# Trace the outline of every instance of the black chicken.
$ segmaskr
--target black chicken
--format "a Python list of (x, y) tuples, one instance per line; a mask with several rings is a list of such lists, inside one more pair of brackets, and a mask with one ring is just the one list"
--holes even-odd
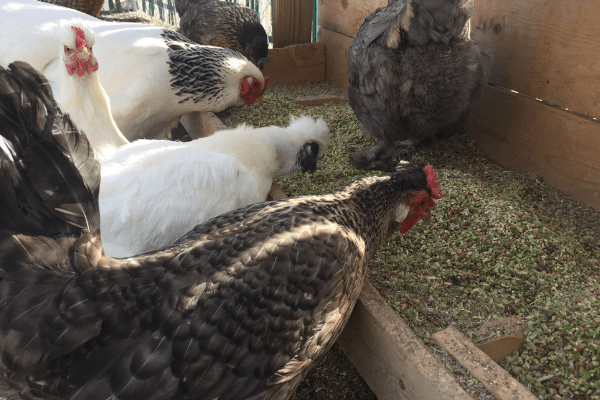
[(370, 257), (397, 229), (406, 233), (441, 197), (433, 168), (408, 164), (386, 177), (362, 178), (332, 193), (250, 205), (217, 217), (195, 228), (168, 248), (125, 259), (114, 259), (104, 255), (100, 239), (97, 203), (99, 168), (87, 141), (54, 104), (48, 83), (27, 65), (11, 65), (9, 70), (0, 67), (0, 294), (0, 340), (2, 377), (21, 398), (112, 400), (167, 399), (288, 399), (301, 379), (339, 336), (359, 295)]
[(243, 5), (215, 0), (176, 0), (175, 5), (180, 18), (180, 27), (179, 32), (188, 38), (200, 44), (216, 46), (232, 49), (241, 53), (253, 63), (262, 70), (269, 61), (268, 56), (268, 36), (260, 21), (258, 14), (253, 10)]
[(430, 137), (448, 137), (463, 128), (470, 112), (472, 102), (479, 97), (487, 82), (492, 57), (470, 41), (468, 22), (473, 10), (473, 0), (390, 0), (386, 7), (379, 8), (366, 17), (353, 40), (348, 52), (348, 92), (349, 102), (359, 120), (362, 133), (365, 138), (375, 137), (381, 141), (376, 145), (352, 156), (350, 162), (359, 169), (378, 169), (390, 171), (396, 166), (394, 162), (403, 145), (414, 145)]

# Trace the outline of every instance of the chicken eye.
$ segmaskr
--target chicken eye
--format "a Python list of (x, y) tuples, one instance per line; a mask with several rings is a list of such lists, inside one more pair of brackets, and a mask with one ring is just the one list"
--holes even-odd
[(69, 47), (65, 46), (64, 47), (66, 52), (70, 52), (71, 50)]

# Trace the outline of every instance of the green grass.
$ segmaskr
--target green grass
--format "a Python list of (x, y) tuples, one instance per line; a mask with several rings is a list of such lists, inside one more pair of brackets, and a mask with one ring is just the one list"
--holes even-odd
[[(532, 174), (509, 171), (487, 160), (463, 134), (447, 140), (425, 145), (404, 154), (404, 159), (430, 163), (437, 170), (445, 196), (432, 211), (431, 225), (420, 223), (403, 236), (397, 235), (378, 251), (370, 264), (370, 280), (427, 344), (430, 335), (452, 324), (477, 343), (507, 333), (500, 328), (479, 336), (474, 332), (487, 322), (512, 316), (526, 323), (526, 345), (500, 364), (541, 399), (569, 398), (587, 400), (600, 400), (600, 319), (598, 315), (600, 291), (600, 213), (567, 198)], [(359, 177), (382, 173), (357, 171), (348, 161), (350, 154), (374, 144), (362, 138), (355, 115), (347, 104), (327, 104), (316, 107), (303, 107), (294, 103), (295, 98), (326, 93), (343, 94), (340, 90), (325, 84), (296, 86), (273, 86), (268, 89), (263, 106), (245, 107), (218, 114), (227, 127), (244, 122), (256, 126), (287, 125), (290, 115), (308, 115), (325, 118), (331, 131), (330, 146), (316, 173), (283, 178), (276, 181), (289, 196), (327, 192)]]

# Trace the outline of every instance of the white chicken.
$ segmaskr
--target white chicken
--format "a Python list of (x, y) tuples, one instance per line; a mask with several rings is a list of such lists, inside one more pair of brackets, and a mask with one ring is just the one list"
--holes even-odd
[[(52, 46), (56, 52), (53, 59), (43, 67), (42, 71), (50, 81), (55, 95), (55, 99), (82, 131), (86, 132), (89, 142), (102, 158), (107, 151), (125, 144), (129, 143), (119, 130), (112, 116), (109, 99), (100, 82), (98, 71), (99, 65), (92, 50), (95, 40), (93, 33), (83, 21), (72, 21), (72, 26), (65, 21), (61, 21), (46, 27), (47, 34), (58, 39), (56, 45)], [(34, 51), (42, 51), (42, 49), (34, 49)]]
[[(0, 64), (5, 66), (14, 61), (26, 61), (52, 81), (54, 77), (46, 71), (46, 67), (55, 60), (63, 45), (57, 33), (57, 27), (75, 25), (77, 21), (84, 21), (95, 34), (96, 42), (93, 51), (100, 65), (99, 71), (100, 81), (110, 99), (113, 118), (123, 134), (130, 141), (140, 138), (163, 138), (178, 122), (182, 115), (204, 111), (220, 111), (232, 106), (250, 105), (263, 94), (268, 82), (257, 67), (239, 53), (229, 49), (198, 45), (176, 32), (161, 27), (131, 23), (118, 23), (103, 21), (71, 9), (31, 0), (8, 1), (0, 0)], [(74, 117), (76, 123), (81, 127), (81, 122)], [(70, 114), (70, 109), (59, 102)], [(59, 89), (53, 84), (53, 91)]]
[(318, 158), (324, 154), (329, 140), (329, 133), (326, 123), (321, 119), (316, 121), (310, 117), (302, 117), (291, 122), (288, 128), (274, 126), (259, 128), (241, 126), (235, 129), (220, 131), (211, 136), (184, 143), (158, 140), (139, 140), (115, 150), (102, 160), (102, 176), (99, 203), (101, 214), (101, 228), (103, 245), (107, 254), (114, 257), (127, 257), (169, 245), (196, 225), (216, 216), (239, 207), (265, 200), (275, 177), (300, 171), (314, 172)]

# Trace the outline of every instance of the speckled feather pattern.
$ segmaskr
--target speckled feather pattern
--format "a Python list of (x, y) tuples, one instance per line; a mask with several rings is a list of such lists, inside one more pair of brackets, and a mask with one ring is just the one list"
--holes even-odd
[(161, 35), (168, 47), (169, 71), (172, 76), (171, 86), (177, 91), (177, 95), (182, 97), (180, 103), (191, 101), (195, 103), (202, 101), (213, 102), (217, 103), (222, 96), (223, 88), (229, 84), (231, 68), (224, 68), (230, 65), (243, 64), (247, 62), (241, 54), (233, 50), (199, 45), (193, 42), (174, 31), (165, 29)]
[[(0, 228), (0, 342), (3, 379), (27, 398), (115, 400), (201, 399), (205, 400), (262, 399), (288, 399), (298, 382), (338, 337), (358, 297), (369, 259), (380, 245), (400, 226), (394, 219), (397, 208), (409, 205), (415, 192), (429, 193), (425, 171), (421, 165), (406, 165), (390, 176), (363, 178), (329, 194), (255, 204), (226, 213), (194, 228), (174, 245), (126, 259), (112, 259), (103, 253), (97, 223), (66, 236), (62, 234), (30, 235)], [(26, 168), (45, 170), (58, 176), (78, 170), (74, 164), (37, 165), (35, 159), (43, 149), (32, 145), (36, 141), (12, 135), (13, 147), (23, 146), (20, 156)], [(98, 213), (94, 197), (78, 210), (85, 215)], [(52, 148), (53, 133), (41, 131)], [(100, 172), (85, 168), (83, 172), (97, 177)], [(56, 160), (67, 157), (62, 153), (53, 153)]]
[[(396, 174), (394, 178), (366, 178), (331, 194), (252, 205), (226, 214), (197, 227), (173, 247), (133, 258), (120, 260), (103, 257), (98, 236), (94, 234), (83, 235), (74, 246), (73, 256), (62, 263), (71, 263), (75, 274), (59, 274), (42, 288), (56, 286), (57, 293), (27, 300), (30, 313), (18, 314), (22, 304), (13, 302), (3, 309), (2, 327), (5, 363), (26, 347), (36, 355), (46, 354), (47, 360), (37, 374), (30, 364), (8, 363), (9, 368), (35, 374), (30, 378), (44, 384), (38, 389), (69, 398), (79, 389), (78, 395), (70, 398), (91, 398), (140, 399), (185, 398), (208, 399), (285, 398), (313, 364), (332, 344), (341, 331), (358, 296), (369, 258), (377, 248), (398, 227), (391, 220), (393, 205), (403, 201), (411, 190), (422, 190), (427, 183), (423, 170), (412, 168)], [(6, 280), (1, 283), (12, 292), (29, 292), (17, 282)], [(30, 325), (32, 321), (42, 321), (39, 327)], [(278, 392), (277, 384), (288, 389)]]

